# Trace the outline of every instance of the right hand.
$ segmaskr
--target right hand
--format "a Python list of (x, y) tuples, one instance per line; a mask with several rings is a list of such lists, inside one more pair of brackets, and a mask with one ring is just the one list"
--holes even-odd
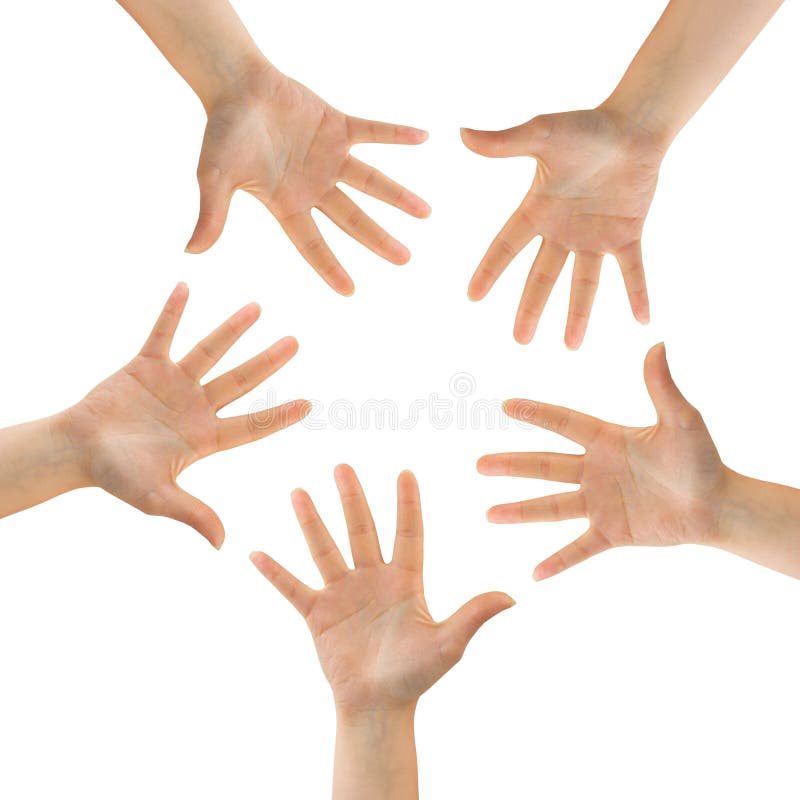
[(310, 212), (316, 207), (353, 238), (393, 264), (405, 264), (410, 258), (409, 250), (374, 222), (337, 185), (339, 181), (422, 219), (429, 215), (431, 209), (422, 199), (349, 153), (351, 146), (361, 143), (420, 144), (428, 138), (423, 130), (351, 117), (332, 107), (307, 88), (270, 67), (248, 75), (241, 84), (218, 101), (209, 114), (197, 172), (200, 190), (200, 209), (197, 225), (186, 248), (189, 253), (201, 253), (214, 245), (224, 227), (232, 194), (239, 188), (253, 195), (274, 215), (301, 255), (335, 291), (348, 296), (354, 291), (353, 282), (325, 242)]

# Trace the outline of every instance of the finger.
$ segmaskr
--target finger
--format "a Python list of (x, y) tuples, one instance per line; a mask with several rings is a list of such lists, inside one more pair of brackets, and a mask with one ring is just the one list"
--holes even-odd
[(192, 349), (179, 363), (184, 372), (196, 381), (203, 377), (222, 357), (233, 345), (254, 323), (260, 315), (261, 309), (257, 303), (250, 303), (234, 314), (224, 323)]
[(649, 302), (642, 259), (641, 242), (635, 241), (615, 254), (621, 269), (632, 312), (636, 320), (644, 324), (649, 322), (650, 318)]
[(489, 291), (502, 273), (519, 252), (537, 235), (536, 223), (529, 210), (527, 202), (523, 202), (512, 215), (492, 242), (472, 277), (468, 289), (468, 298), (474, 301), (482, 299)]
[(597, 554), (612, 547), (606, 538), (591, 529), (577, 539), (538, 565), (533, 574), (534, 579), (538, 581), (548, 578)]
[(582, 344), (588, 324), (590, 314), (598, 286), (603, 258), (602, 254), (581, 252), (576, 252), (572, 278), (568, 317), (565, 333), (565, 342), (568, 348), (577, 349)]
[(177, 328), (188, 299), (188, 286), (181, 281), (175, 288), (168, 299), (155, 325), (140, 352), (141, 356), (168, 359), (171, 345)]
[(404, 471), (398, 476), (397, 487), (398, 502), (397, 507), (397, 527), (393, 555), (392, 564), (400, 568), (417, 572), (421, 572), (423, 565), (423, 528), (419, 490), (416, 479), (410, 471)]
[(679, 390), (672, 377), (666, 357), (666, 350), (664, 344), (660, 343), (651, 348), (646, 355), (644, 365), (644, 377), (647, 389), (660, 420), (672, 421), (685, 428), (698, 427), (703, 424), (701, 416), (695, 407), (690, 404)]
[(514, 336), (519, 343), (526, 344), (532, 340), (542, 313), (557, 278), (560, 273), (569, 254), (568, 250), (560, 245), (543, 240), (535, 259), (525, 285), (515, 321)]
[(298, 352), (298, 341), (293, 337), (284, 337), (259, 354), (237, 367), (207, 383), (204, 388), (209, 404), (217, 411), (237, 399), (245, 395), (283, 367)]
[(352, 295), (354, 291), (354, 286), (352, 280), (336, 258), (324, 240), (316, 224), (309, 213), (301, 213), (279, 220), (284, 231), (302, 256), (337, 293), (347, 296)]
[(349, 465), (341, 464), (335, 468), (334, 475), (344, 511), (353, 559), (355, 567), (369, 566), (383, 562), (380, 546), (375, 525), (362, 487), (353, 469)]
[(217, 549), (221, 547), (225, 537), (224, 527), (218, 516), (209, 506), (176, 485), (158, 492), (157, 496), (150, 495), (147, 506), (144, 510), (148, 513), (170, 518), (183, 523), (195, 529)]
[(583, 470), (583, 456), (557, 453), (500, 453), (481, 457), (477, 463), (478, 473), (490, 476), (507, 476), (531, 478), (559, 482), (580, 484)]
[(302, 530), (312, 557), (326, 585), (344, 576), (349, 570), (339, 550), (329, 532), (320, 517), (310, 497), (305, 491), (299, 489), (292, 492), (291, 498), (294, 511)]
[(392, 263), (399, 265), (407, 263), (410, 258), (410, 252), (405, 246), (395, 239), (364, 212), (340, 189), (335, 188), (322, 198), (317, 207), (347, 234), (366, 247)]
[(207, 174), (201, 170), (197, 173), (200, 190), (200, 206), (198, 218), (195, 228), (185, 249), (187, 253), (196, 254), (201, 253), (209, 249), (218, 239), (221, 234), (225, 224), (232, 196), (232, 189), (222, 180), (218, 170), (214, 170)]
[(491, 592), (477, 596), (466, 603), (449, 618), (442, 623), (441, 628), (443, 639), (440, 650), (447, 662), (454, 664), (460, 660), (466, 647), (477, 632), (487, 621), (503, 611), (513, 606), (516, 602), (508, 595), (501, 592)]
[(233, 448), (262, 439), (302, 420), (311, 411), (311, 404), (306, 400), (293, 400), (282, 405), (262, 411), (228, 418), (220, 419), (217, 425), (217, 443), (219, 451)]
[(533, 155), (532, 144), (535, 139), (530, 122), (502, 130), (479, 130), (467, 128), (461, 128), (461, 138), (466, 147), (480, 155), (494, 158)]
[(488, 521), (500, 524), (511, 524), (525, 522), (553, 522), (586, 517), (585, 501), (582, 492), (577, 491), (548, 496), (525, 501), (500, 505), (490, 508), (487, 514)]
[(585, 447), (589, 446), (607, 423), (595, 418), (567, 408), (529, 400), (519, 399), (504, 401), (503, 408), (506, 414), (515, 419), (532, 424), (541, 428), (552, 431)]
[(342, 169), (341, 180), (349, 186), (397, 208), (412, 216), (423, 219), (431, 214), (431, 207), (422, 199), (401, 185), (397, 183), (376, 169), (349, 155)]
[(297, 610), (305, 619), (309, 614), (316, 600), (316, 592), (299, 580), (269, 556), (262, 552), (253, 552), (250, 556), (251, 561), (259, 571)]
[(350, 141), (354, 144), (365, 143), (396, 144), (406, 144), (411, 145), (424, 143), (428, 138), (428, 132), (417, 128), (376, 121), (355, 117), (347, 117), (347, 123)]

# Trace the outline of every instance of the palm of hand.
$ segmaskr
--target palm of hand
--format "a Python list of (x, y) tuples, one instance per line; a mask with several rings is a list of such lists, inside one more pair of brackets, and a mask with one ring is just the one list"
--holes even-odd
[(352, 117), (336, 110), (304, 86), (272, 70), (250, 76), (246, 85), (221, 101), (210, 111), (198, 168), (201, 202), (198, 222), (186, 251), (200, 253), (213, 245), (223, 230), (232, 194), (240, 188), (258, 198), (275, 217), (300, 253), (330, 286), (342, 294), (351, 294), (354, 284), (324, 240), (310, 212), (315, 207), (356, 240), (393, 264), (404, 264), (410, 257), (409, 251), (368, 216), (337, 185), (339, 181), (420, 218), (431, 213), (427, 204), (414, 194), (350, 154), (352, 145), (367, 142), (417, 145), (427, 138), (425, 131)]
[(538, 579), (549, 577), (611, 547), (630, 545), (666, 545), (703, 542), (716, 531), (727, 473), (700, 414), (685, 399), (671, 378), (663, 344), (650, 349), (645, 361), (645, 381), (659, 419), (656, 425), (638, 429), (619, 426), (561, 407), (525, 400), (509, 400), (504, 409), (512, 417), (558, 433), (585, 448), (585, 455), (554, 453), (508, 453), (485, 456), (478, 461), (478, 470), (487, 475), (509, 475), (578, 484), (579, 490), (492, 507), (488, 513), (490, 521), (502, 523), (549, 521), (589, 518), (588, 531), (540, 564), (533, 575)]
[(530, 190), (489, 247), (470, 281), (469, 296), (476, 301), (484, 297), (512, 260), (536, 235), (543, 238), (522, 294), (514, 327), (515, 338), (521, 343), (531, 342), (553, 287), (571, 251), (575, 253), (568, 317), (565, 333), (566, 345), (576, 349), (583, 340), (597, 289), (604, 254), (611, 253), (619, 261), (634, 317), (641, 322), (649, 321), (649, 306), (642, 262), (641, 237), (644, 221), (655, 191), (663, 147), (646, 131), (628, 126), (616, 115), (601, 109), (538, 116), (519, 127), (497, 132), (465, 130), (462, 135), (466, 145), (476, 152), (489, 157), (535, 156), (538, 167)]
[(644, 428), (625, 428), (609, 424), (591, 444), (585, 456), (580, 485), (592, 529), (614, 546), (635, 545), (671, 545), (701, 541), (716, 523), (712, 512), (714, 495), (720, 490), (722, 466), (718, 453), (704, 425), (691, 429), (660, 425)]
[(266, 436), (301, 419), (310, 411), (306, 401), (294, 401), (267, 411), (258, 421), (248, 414), (220, 419), (217, 412), (253, 389), (288, 362), (297, 351), (297, 341), (288, 336), (237, 367), (202, 385), (201, 380), (256, 320), (261, 309), (249, 303), (193, 348), (179, 363), (169, 357), (170, 346), (188, 298), (188, 288), (180, 283), (170, 296), (142, 350), (130, 363), (100, 384), (68, 412), (70, 433), (78, 450), (84, 453), (88, 483), (102, 488), (146, 513), (170, 517), (193, 527), (218, 548), (224, 540), (224, 527), (213, 510), (178, 487), (175, 479), (190, 464), (217, 451), (232, 448)]
[(420, 579), (416, 574), (384, 564), (360, 569), (327, 586), (318, 596), (307, 622), (312, 633), (323, 670), (339, 703), (352, 708), (396, 706), (415, 700), (453, 665), (446, 663), (439, 647), (439, 629), (427, 609)]
[(194, 462), (216, 451), (216, 415), (200, 385), (188, 377), (179, 366), (170, 361), (140, 356), (100, 384), (71, 412), (75, 429), (87, 446), (90, 473), (94, 483), (119, 498), (148, 513), (154, 513), (163, 501), (158, 490), (172, 485), (180, 473)]
[(534, 153), (537, 157), (536, 175), (531, 189), (523, 203), (544, 239), (555, 242), (573, 252), (621, 253), (641, 239), (642, 228), (655, 191), (661, 158), (622, 129), (610, 116), (600, 111), (577, 111), (536, 118), (531, 124)]
[(285, 78), (271, 88), (265, 101), (255, 103), (236, 98), (220, 106), (209, 119), (199, 165), (199, 174), (227, 175), (236, 187), (247, 191), (260, 199), (278, 219), (285, 219), (314, 207), (334, 188), (350, 147), (346, 117), (305, 87), (290, 79)]
[(250, 558), (262, 574), (295, 606), (307, 623), (312, 634), (323, 670), (332, 688), (337, 706), (351, 711), (384, 709), (411, 704), (458, 662), (471, 638), (485, 621), (514, 603), (507, 595), (495, 592), (474, 597), (446, 621), (435, 623), (426, 607), (422, 577), (422, 520), (418, 487), (412, 474), (403, 472), (398, 479), (398, 522), (392, 561), (384, 564), (375, 527), (363, 490), (352, 468), (342, 464), (334, 472), (347, 521), (354, 567), (349, 569), (308, 494), (298, 489), (292, 496), (294, 509), (314, 560), (326, 584), (320, 591), (312, 590), (264, 553), (253, 553)]

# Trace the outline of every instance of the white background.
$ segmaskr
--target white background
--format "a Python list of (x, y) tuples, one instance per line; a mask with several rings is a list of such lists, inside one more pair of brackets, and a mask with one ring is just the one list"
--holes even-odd
[[(221, 366), (224, 370), (289, 332), (300, 340), (299, 356), (264, 388), (238, 403), (238, 412), (259, 398), (363, 401), (393, 399), (401, 410), (434, 392), (445, 398), (454, 372), (475, 377), (473, 400), (520, 396), (559, 402), (621, 423), (648, 424), (653, 416), (640, 374), (648, 346), (665, 338), (676, 381), (703, 412), (726, 464), (749, 475), (798, 485), (797, 273), (799, 6), (784, 7), (673, 146), (645, 230), (645, 258), (654, 322), (641, 328), (630, 317), (617, 267), (608, 260), (585, 346), (572, 354), (561, 344), (568, 296), (567, 274), (559, 281), (533, 345), (521, 348), (511, 337), (514, 312), (535, 244), (508, 270), (489, 297), (477, 306), (466, 301), (467, 280), (489, 242), (530, 184), (533, 161), (480, 159), (460, 145), (459, 126), (506, 127), (539, 113), (593, 106), (610, 91), (663, 8), (663, 1), (441, 3), (349, 0), (282, 3), (241, 0), (235, 5), (272, 62), (348, 113), (427, 127), (431, 140), (421, 148), (363, 147), (360, 155), (430, 200), (433, 217), (419, 222), (368, 199), (362, 203), (414, 252), (407, 267), (388, 266), (326, 223), (323, 231), (358, 285), (353, 299), (336, 297), (297, 255), (272, 218), (250, 196), (236, 195), (222, 240), (203, 257), (182, 254), (198, 207), (194, 171), (205, 120), (200, 104), (125, 12), (112, 3), (16, 3), (0, 27), (3, 276), (0, 310), (3, 374), (0, 426), (41, 417), (68, 406), (135, 353), (177, 279), (190, 282), (191, 297), (174, 353), (178, 356), (244, 302), (258, 300), (264, 316)], [(495, 425), (338, 430), (329, 422), (321, 431), (298, 427), (260, 443), (211, 458), (190, 469), (181, 482), (216, 508), (228, 531), (220, 554), (187, 527), (141, 514), (95, 489), (74, 493), (0, 522), (0, 796), (13, 800), (49, 798), (318, 798), (329, 794), (334, 728), (330, 695), (301, 619), (246, 561), (249, 550), (265, 549), (311, 583), (317, 579), (289, 506), (290, 489), (307, 487), (338, 537), (345, 533), (331, 472), (337, 462), (349, 461), (362, 477), (387, 548), (393, 533), (395, 476), (408, 466), (420, 477), (426, 525), (426, 582), (431, 611), (441, 618), (480, 590), (506, 589), (519, 605), (481, 630), (464, 660), (421, 700), (417, 722), (422, 794), (430, 798), (796, 798), (800, 583), (720, 552), (695, 548), (612, 551), (538, 586), (529, 577), (536, 563), (582, 531), (582, 522), (504, 527), (484, 522), (488, 505), (545, 493), (546, 483), (477, 476), (473, 462), (485, 452), (569, 448), (550, 433)]]

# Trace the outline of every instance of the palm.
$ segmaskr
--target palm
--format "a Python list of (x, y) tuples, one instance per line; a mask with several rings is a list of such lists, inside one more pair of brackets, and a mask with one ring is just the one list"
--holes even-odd
[(546, 240), (553, 241), (574, 252), (618, 253), (640, 240), (644, 221), (655, 191), (660, 159), (654, 157), (649, 149), (641, 147), (607, 114), (597, 111), (578, 111), (537, 118), (550, 130), (542, 142), (532, 141), (533, 151), (537, 156), (537, 168), (533, 186), (523, 202), (532, 218), (538, 221), (538, 231)]
[(403, 473), (398, 480), (398, 524), (392, 561), (384, 563), (374, 524), (359, 481), (351, 468), (341, 464), (335, 474), (347, 521), (354, 566), (349, 569), (306, 492), (298, 490), (292, 496), (294, 508), (314, 560), (325, 582), (324, 588), (315, 592), (263, 553), (254, 553), (252, 559), (259, 570), (303, 615), (312, 633), (323, 669), (340, 708), (369, 709), (397, 707), (412, 703), (458, 661), (471, 638), (483, 623), (513, 603), (507, 595), (492, 592), (472, 599), (447, 620), (439, 624), (432, 619), (425, 603), (422, 578), (422, 522), (418, 487), (411, 473)]
[(531, 341), (553, 286), (572, 250), (575, 254), (569, 313), (565, 336), (568, 346), (578, 347), (584, 336), (599, 279), (603, 254), (612, 253), (620, 264), (634, 315), (642, 323), (650, 318), (641, 254), (641, 233), (655, 189), (663, 151), (645, 131), (628, 127), (618, 117), (600, 109), (539, 116), (518, 127), (500, 132), (464, 131), (464, 142), (474, 151), (487, 156), (533, 156), (538, 162), (531, 190), (492, 243), (473, 276), (469, 291), (473, 300), (483, 298), (511, 261), (536, 235), (543, 239), (525, 287), (515, 322), (515, 338), (524, 343)]
[(690, 430), (672, 426), (657, 426), (639, 429), (607, 425), (587, 450), (580, 484), (586, 503), (586, 512), (592, 526), (614, 546), (631, 545), (669, 545), (701, 540), (714, 522), (708, 515), (709, 500), (719, 489), (722, 467), (715, 447), (704, 427)]
[(663, 345), (650, 350), (645, 363), (645, 380), (658, 415), (657, 425), (644, 428), (626, 428), (604, 422), (571, 410), (525, 400), (508, 401), (505, 409), (510, 416), (556, 432), (585, 447), (585, 455), (550, 453), (510, 453), (485, 456), (478, 463), (479, 471), (491, 475), (512, 475), (578, 484), (579, 490), (495, 507), (489, 510), (490, 521), (503, 523), (549, 521), (588, 517), (590, 530), (538, 566), (535, 577), (546, 578), (610, 547), (629, 545), (669, 545), (701, 542), (716, 529), (724, 476), (723, 467), (715, 446), (698, 412), (683, 398), (670, 376)]
[(381, 564), (350, 573), (321, 592), (307, 620), (326, 676), (340, 702), (351, 707), (391, 705), (407, 702), (421, 695), (451, 664), (445, 665), (436, 644), (439, 631), (427, 608), (420, 579), (417, 574)]
[(73, 412), (74, 421), (91, 445), (91, 475), (94, 483), (134, 506), (146, 507), (155, 499), (151, 494), (166, 485), (171, 485), (182, 471), (192, 463), (217, 450), (216, 415), (200, 385), (191, 379), (174, 362), (147, 358), (139, 355), (129, 364), (96, 387)]
[(88, 470), (94, 484), (146, 513), (168, 516), (192, 526), (218, 547), (225, 535), (219, 517), (207, 506), (179, 488), (175, 480), (188, 465), (213, 453), (259, 439), (295, 422), (308, 413), (308, 403), (299, 400), (271, 410), (258, 425), (250, 415), (220, 419), (216, 412), (253, 389), (287, 362), (298, 349), (295, 339), (285, 338), (242, 365), (202, 385), (200, 380), (259, 316), (259, 308), (253, 304), (244, 307), (176, 364), (169, 357), (169, 349), (188, 296), (185, 285), (176, 287), (141, 352), (122, 369), (101, 383), (69, 411), (72, 432), (86, 455)]
[(335, 290), (346, 295), (353, 291), (353, 283), (328, 247), (310, 213), (316, 207), (352, 237), (392, 263), (403, 264), (411, 257), (407, 249), (372, 220), (337, 186), (340, 181), (418, 217), (426, 217), (430, 210), (425, 202), (384, 175), (349, 154), (351, 146), (364, 142), (418, 144), (427, 138), (423, 131), (350, 117), (331, 107), (305, 86), (273, 71), (252, 77), (246, 89), (225, 99), (210, 113), (198, 167), (201, 198), (200, 220), (186, 250), (199, 253), (211, 247), (223, 230), (232, 193), (240, 188), (258, 198), (275, 217), (301, 254)]

